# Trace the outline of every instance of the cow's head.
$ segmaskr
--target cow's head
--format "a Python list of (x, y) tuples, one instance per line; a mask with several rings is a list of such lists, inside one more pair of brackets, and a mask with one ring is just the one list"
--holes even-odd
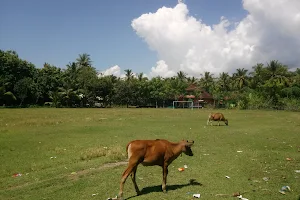
[(192, 153), (191, 147), (194, 143), (194, 141), (192, 140), (190, 141), (186, 140), (182, 140), (183, 146), (183, 148), (182, 153), (183, 151), (186, 155), (191, 156), (193, 156), (193, 151)]
[(224, 121), (227, 126), (228, 126), (228, 119), (224, 119), (226, 120)]

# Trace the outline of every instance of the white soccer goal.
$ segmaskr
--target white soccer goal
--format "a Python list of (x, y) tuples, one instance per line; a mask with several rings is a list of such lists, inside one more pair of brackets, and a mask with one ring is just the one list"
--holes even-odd
[(193, 109), (194, 105), (193, 101), (173, 101), (173, 109), (178, 108), (188, 108)]

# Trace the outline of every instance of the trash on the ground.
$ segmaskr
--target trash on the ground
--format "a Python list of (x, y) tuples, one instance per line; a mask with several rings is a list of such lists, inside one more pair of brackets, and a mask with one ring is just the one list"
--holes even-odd
[(199, 194), (193, 194), (193, 197), (198, 198), (200, 198), (201, 195)]
[(23, 175), (20, 173), (15, 173), (15, 175), (14, 173), (12, 177), (18, 177)]
[(267, 177), (263, 177), (264, 182), (265, 181), (268, 181), (270, 179)]
[(109, 198), (106, 200), (117, 200), (118, 199), (117, 195), (115, 198)]
[(238, 153), (242, 153), (244, 151), (237, 151)]
[(69, 168), (65, 167), (63, 168), (67, 169)]
[(184, 171), (184, 168), (182, 167), (177, 169), (179, 170), (177, 171)]
[(296, 173), (300, 173), (300, 170), (295, 170)]
[(292, 161), (292, 158), (286, 158), (287, 161)]
[(184, 165), (184, 168), (188, 168), (188, 166), (186, 165)]
[(56, 157), (55, 155), (54, 157), (50, 157), (50, 159), (55, 159)]
[(76, 175), (78, 173), (76, 172), (71, 172), (72, 175)]
[(228, 179), (230, 179), (230, 177), (228, 176), (224, 176)]
[(242, 195), (237, 196), (239, 199), (244, 200), (249, 200), (246, 198), (242, 197)]
[(208, 154), (202, 154), (205, 155), (210, 155)]
[(98, 195), (98, 193), (97, 193), (93, 194), (91, 195), (94, 196)]
[(290, 187), (288, 186), (284, 186), (278, 191), (282, 194), (285, 194), (286, 191), (291, 191)]

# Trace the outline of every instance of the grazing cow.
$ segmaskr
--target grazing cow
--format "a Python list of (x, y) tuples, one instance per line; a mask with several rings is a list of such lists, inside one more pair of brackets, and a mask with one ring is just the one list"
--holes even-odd
[(222, 113), (212, 113), (210, 114), (209, 114), (207, 122), (207, 126), (208, 125), (210, 121), (211, 126), (212, 125), (212, 121), (218, 121), (218, 125), (220, 126), (220, 121), (223, 121), (228, 127), (228, 119), (226, 119)]
[(168, 171), (168, 167), (182, 152), (189, 156), (193, 156), (193, 151), (192, 153), (191, 147), (194, 143), (194, 141), (189, 141), (183, 140), (177, 143), (170, 142), (166, 140), (157, 139), (155, 140), (135, 140), (128, 143), (126, 149), (128, 156), (129, 161), (128, 166), (124, 172), (121, 179), (120, 186), (120, 191), (118, 197), (119, 199), (123, 199), (123, 189), (126, 179), (130, 174), (137, 194), (138, 195), (142, 194), (141, 193), (136, 183), (135, 177), (137, 168), (140, 163), (145, 166), (152, 166), (157, 165), (162, 167), (163, 171), (163, 177), (162, 188), (163, 192), (166, 192), (166, 182)]

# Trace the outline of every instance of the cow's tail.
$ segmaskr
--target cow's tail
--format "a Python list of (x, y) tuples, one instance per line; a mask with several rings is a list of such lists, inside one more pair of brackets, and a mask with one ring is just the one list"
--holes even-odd
[(126, 147), (126, 151), (128, 156), (128, 160), (130, 158), (132, 154), (130, 146), (131, 145), (131, 141), (130, 143), (128, 143)]
[(211, 112), (208, 116), (207, 122), (207, 126), (208, 125), (212, 116), (212, 114)]

